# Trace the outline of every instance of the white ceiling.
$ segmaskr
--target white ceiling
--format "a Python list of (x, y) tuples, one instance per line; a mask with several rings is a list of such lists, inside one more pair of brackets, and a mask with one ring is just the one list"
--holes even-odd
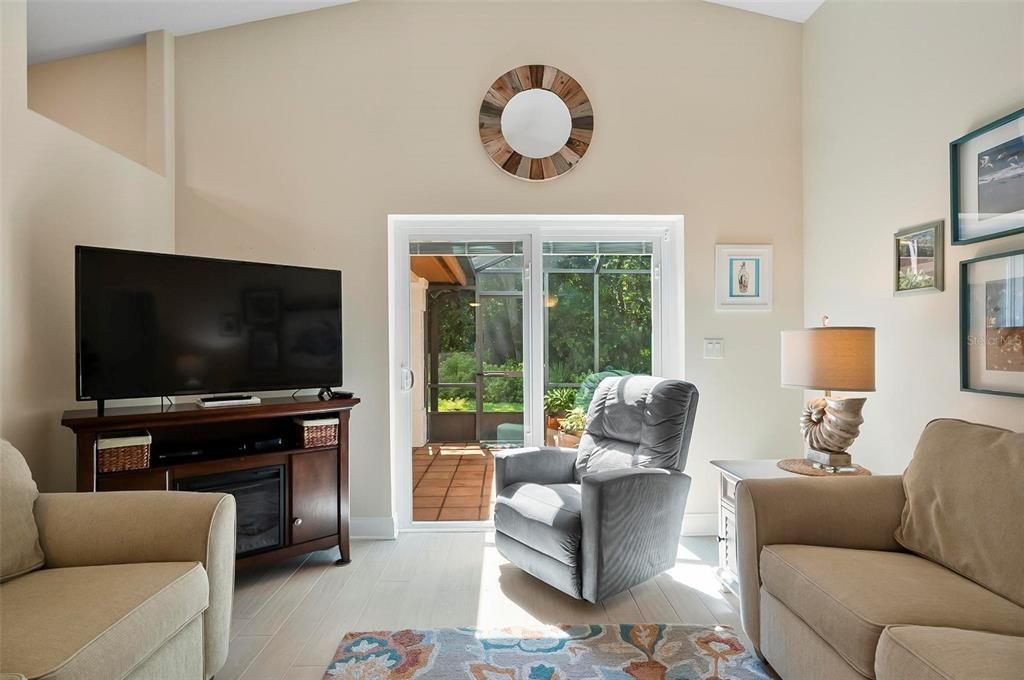
[[(134, 44), (147, 32), (164, 29), (178, 36), (347, 3), (357, 0), (28, 0), (28, 63), (39, 63)], [(714, 3), (797, 22), (805, 22), (825, 0), (706, 0)]]
[(155, 30), (167, 30), (176, 35), (183, 35), (331, 6), (345, 4), (355, 0), (28, 0), (28, 63), (37, 63), (134, 44), (146, 33)]
[(800, 23), (804, 22), (810, 18), (819, 7), (823, 4), (824, 0), (705, 0), (709, 2)]

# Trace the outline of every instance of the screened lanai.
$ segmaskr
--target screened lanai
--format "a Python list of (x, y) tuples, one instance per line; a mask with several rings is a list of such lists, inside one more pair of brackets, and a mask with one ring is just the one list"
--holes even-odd
[[(427, 442), (476, 441), (487, 447), (515, 446), (523, 443), (524, 301), (524, 259), (522, 242), (412, 243), (412, 273), (428, 281), (423, 339), (425, 401), (428, 413)], [(544, 394), (550, 439), (561, 432), (555, 419), (565, 418), (576, 405), (577, 392), (591, 375), (612, 371), (647, 374), (651, 367), (651, 242), (570, 242), (552, 241), (543, 243)]]
[[(493, 449), (522, 446), (526, 437), (525, 378), (533, 367), (524, 364), (529, 355), (543, 361), (543, 384), (534, 388), (543, 403), (543, 440), (548, 445), (576, 447), (596, 382), (606, 375), (652, 372), (653, 243), (649, 242), (544, 241), (540, 246), (542, 296), (528, 296), (530, 273), (523, 242), (428, 242), (410, 243), (410, 259), (413, 282), (423, 288), (421, 331), (413, 340), (421, 345), (413, 370), (424, 376), (414, 396), (422, 405), (422, 434), (413, 447), (414, 489), (414, 520), (455, 520), (488, 519), (493, 506)], [(540, 351), (523, 351), (529, 341), (525, 330), (527, 318), (540, 319), (543, 341)], [(530, 302), (542, 310), (531, 315)]]

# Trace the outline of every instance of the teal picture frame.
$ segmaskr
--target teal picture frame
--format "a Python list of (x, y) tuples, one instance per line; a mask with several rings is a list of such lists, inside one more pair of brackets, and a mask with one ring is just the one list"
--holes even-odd
[(1024, 233), (1024, 215), (1022, 215), (1018, 225), (988, 234), (970, 237), (964, 235), (960, 219), (961, 201), (961, 175), (962, 165), (960, 161), (961, 149), (969, 142), (987, 133), (1013, 123), (1024, 120), (1024, 107), (968, 133), (949, 143), (950, 173), (950, 229), (951, 245), (958, 246), (987, 241), (1017, 234)]
[(992, 395), (1024, 398), (1024, 383), (1019, 391), (1013, 391), (973, 387), (971, 386), (970, 361), (971, 310), (970, 303), (970, 279), (969, 272), (971, 267), (980, 263), (1000, 259), (1007, 259), (1020, 256), (1024, 258), (1024, 249), (987, 255), (961, 261), (960, 266), (959, 299), (960, 329), (959, 337), (960, 349), (960, 391), (965, 392)]
[[(773, 246), (769, 244), (715, 244), (715, 312), (771, 312), (773, 304), (774, 273), (773, 260)], [(736, 274), (739, 261), (750, 262), (749, 269), (751, 288), (745, 294), (737, 290)]]

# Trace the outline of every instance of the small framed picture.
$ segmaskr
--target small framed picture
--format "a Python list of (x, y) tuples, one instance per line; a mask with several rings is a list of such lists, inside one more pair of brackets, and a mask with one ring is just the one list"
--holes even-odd
[(772, 304), (772, 245), (716, 245), (716, 311), (770, 311)]
[(951, 197), (951, 232), (953, 245), (961, 245), (1024, 232), (1024, 108), (971, 132), (950, 144)]
[(960, 304), (961, 310), (961, 390), (1009, 396), (1024, 397), (1024, 250), (980, 257), (961, 262)]
[(923, 292), (944, 291), (944, 222), (939, 220), (934, 222), (909, 227), (896, 232), (894, 236), (894, 294), (898, 296)]

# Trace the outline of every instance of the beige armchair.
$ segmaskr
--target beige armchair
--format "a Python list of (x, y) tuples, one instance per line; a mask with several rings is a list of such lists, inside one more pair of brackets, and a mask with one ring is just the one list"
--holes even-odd
[(927, 427), (905, 476), (744, 480), (737, 485), (737, 553), (742, 625), (758, 652), (784, 680), (828, 678), (832, 680), (968, 680), (1018, 680), (1024, 664), (1024, 583), (1020, 570), (1024, 524), (1024, 499), (1019, 492), (1024, 479), (1024, 435), (958, 421), (939, 420)]
[[(34, 501), (34, 517), (38, 530), (38, 547), (28, 545), (28, 568), (5, 574), (0, 589), (0, 673), (21, 674), (27, 678), (103, 680), (114, 678), (166, 678), (170, 680), (208, 680), (225, 663), (228, 647), (234, 574), (235, 500), (230, 495), (152, 491), (40, 494)], [(23, 536), (25, 518), (19, 527), (10, 525), (19, 509), (5, 501), (4, 536)], [(7, 450), (4, 457), (5, 491), (18, 470)], [(42, 567), (29, 563), (41, 547)]]

